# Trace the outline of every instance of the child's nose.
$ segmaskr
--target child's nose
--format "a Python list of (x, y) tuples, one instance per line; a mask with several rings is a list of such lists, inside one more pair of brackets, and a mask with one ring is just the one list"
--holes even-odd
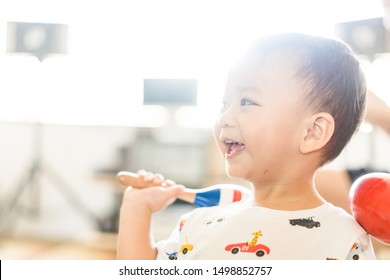
[(232, 127), (235, 125), (235, 114), (233, 108), (228, 108), (222, 113), (221, 113), (218, 119), (218, 124), (221, 128)]

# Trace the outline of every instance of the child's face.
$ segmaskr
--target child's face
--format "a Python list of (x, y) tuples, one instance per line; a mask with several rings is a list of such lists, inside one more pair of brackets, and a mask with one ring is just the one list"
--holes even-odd
[(275, 180), (281, 180), (291, 166), (297, 164), (296, 160), (299, 154), (299, 142), (302, 137), (303, 125), (305, 118), (308, 114), (308, 110), (303, 101), (302, 87), (296, 78), (293, 78), (295, 68), (293, 60), (284, 55), (273, 54), (259, 64), (248, 58), (243, 60), (233, 68), (228, 77), (224, 99), (224, 106), (216, 123), (214, 132), (219, 148), (225, 157), (227, 174), (233, 178), (240, 178), (255, 183), (271, 183)]

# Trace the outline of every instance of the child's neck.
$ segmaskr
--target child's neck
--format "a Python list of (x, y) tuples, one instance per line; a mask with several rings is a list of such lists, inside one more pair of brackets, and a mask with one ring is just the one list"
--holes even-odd
[(280, 210), (293, 211), (315, 208), (327, 202), (319, 195), (311, 183), (306, 185), (296, 185), (298, 186), (291, 185), (269, 186), (265, 186), (253, 185), (254, 201), (256, 205), (268, 208)]

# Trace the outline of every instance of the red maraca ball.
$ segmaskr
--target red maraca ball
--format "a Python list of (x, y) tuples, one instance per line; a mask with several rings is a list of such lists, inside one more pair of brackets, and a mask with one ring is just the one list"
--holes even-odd
[(352, 212), (353, 215), (360, 225), (372, 236), (380, 241), (390, 244), (390, 173), (383, 173), (377, 172), (367, 174), (360, 177), (353, 183), (349, 193), (349, 201)]

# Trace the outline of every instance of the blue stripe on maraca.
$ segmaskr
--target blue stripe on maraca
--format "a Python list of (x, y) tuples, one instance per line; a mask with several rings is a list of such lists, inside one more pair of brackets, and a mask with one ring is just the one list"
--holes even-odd
[(202, 207), (206, 207), (215, 206), (219, 204), (221, 193), (220, 189), (216, 189), (212, 190), (203, 192), (196, 193), (194, 204), (195, 206)]

